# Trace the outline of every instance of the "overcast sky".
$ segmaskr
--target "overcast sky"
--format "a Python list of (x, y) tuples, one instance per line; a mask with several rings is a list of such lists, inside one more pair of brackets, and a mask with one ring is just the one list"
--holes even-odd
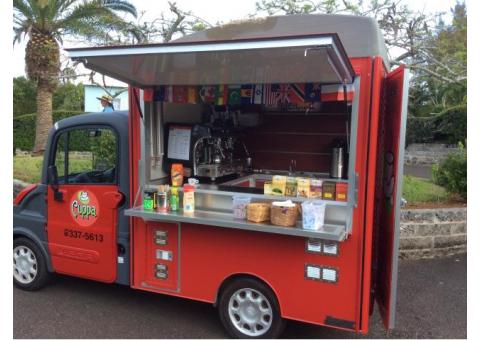
[[(255, 12), (255, 4), (256, 0), (205, 0), (201, 1), (197, 0), (174, 0), (180, 9), (189, 11), (193, 14), (204, 19), (214, 25), (219, 22), (226, 23), (232, 20), (242, 19)], [(403, 0), (404, 3), (409, 5), (410, 8), (428, 13), (444, 12), (449, 13), (451, 8), (455, 5), (456, 0)], [(151, 21), (160, 16), (161, 12), (168, 13), (168, 5), (167, 1), (131, 0), (139, 12), (145, 11), (144, 20)], [(24, 75), (24, 56), (25, 42), (14, 45), (14, 76)], [(63, 47), (74, 47), (79, 46), (67, 41)]]

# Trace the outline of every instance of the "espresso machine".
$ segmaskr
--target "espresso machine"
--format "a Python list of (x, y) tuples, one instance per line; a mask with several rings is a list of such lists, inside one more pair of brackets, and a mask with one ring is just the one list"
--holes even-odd
[[(245, 171), (251, 162), (251, 158), (245, 145), (240, 139), (232, 136), (206, 136), (197, 140), (193, 147), (193, 175), (196, 177), (203, 177), (208, 178), (212, 181), (216, 181), (220, 177), (237, 174)], [(240, 153), (241, 157), (237, 157)]]

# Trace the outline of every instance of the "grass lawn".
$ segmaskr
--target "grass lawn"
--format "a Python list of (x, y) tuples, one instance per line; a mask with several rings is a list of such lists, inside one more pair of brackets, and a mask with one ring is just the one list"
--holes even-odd
[[(40, 180), (42, 170), (43, 160), (43, 156), (37, 156), (23, 155), (21, 156), (14, 156), (13, 161), (13, 177), (28, 183), (38, 183)], [(79, 172), (83, 169), (91, 169), (91, 164), (92, 160), (88, 158), (83, 157), (79, 157), (70, 159), (70, 167), (71, 171), (75, 172)]]
[(404, 176), (402, 196), (406, 199), (408, 203), (422, 203), (426, 202), (431, 203), (438, 203), (445, 202), (449, 200), (449, 196), (445, 189), (435, 184), (430, 180), (409, 176)]

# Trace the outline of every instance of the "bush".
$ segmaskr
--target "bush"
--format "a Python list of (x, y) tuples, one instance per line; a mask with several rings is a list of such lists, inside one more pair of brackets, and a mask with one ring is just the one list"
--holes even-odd
[(460, 144), (461, 148), (458, 152), (451, 154), (443, 161), (438, 165), (434, 165), (432, 169), (433, 179), (435, 183), (446, 188), (447, 191), (452, 194), (459, 194), (465, 201), (467, 198), (467, 156), (466, 149)]
[(409, 145), (415, 143), (430, 143), (434, 142), (434, 136), (433, 132), (434, 128), (434, 120), (430, 118), (417, 117), (413, 117), (409, 116), (407, 121), (406, 140), (406, 144)]
[(456, 108), (452, 108), (438, 115), (430, 117), (419, 117), (409, 116), (407, 122), (406, 141), (407, 145), (414, 143), (424, 143), (441, 142), (449, 144), (454, 144), (466, 141), (467, 119), (466, 110)]
[[(35, 136), (35, 126), (36, 114), (28, 114), (13, 118), (13, 140), (14, 150), (18, 148), (25, 151), (29, 151), (33, 149)], [(53, 121), (54, 123), (62, 119), (74, 116), (83, 113), (78, 111), (77, 112), (65, 111), (53, 111)]]

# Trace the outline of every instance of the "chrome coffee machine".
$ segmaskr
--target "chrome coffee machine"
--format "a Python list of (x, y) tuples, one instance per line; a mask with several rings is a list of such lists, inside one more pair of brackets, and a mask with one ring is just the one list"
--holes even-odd
[(240, 173), (245, 171), (249, 165), (250, 161), (250, 157), (244, 142), (235, 137), (229, 136), (206, 136), (197, 140), (193, 147), (193, 175), (197, 177), (206, 177), (213, 181), (221, 177)]

